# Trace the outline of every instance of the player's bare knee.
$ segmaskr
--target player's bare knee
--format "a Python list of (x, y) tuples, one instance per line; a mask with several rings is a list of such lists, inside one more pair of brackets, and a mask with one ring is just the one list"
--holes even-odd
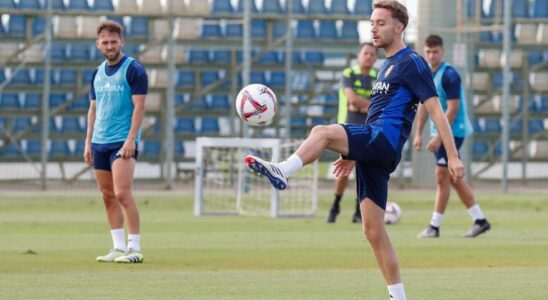
[(377, 226), (375, 226), (366, 221), (366, 222), (363, 227), (363, 232), (364, 236), (371, 244), (375, 244), (379, 242), (382, 237), (383, 233), (383, 231)]
[(323, 125), (317, 125), (313, 127), (311, 131), (310, 136), (313, 136), (320, 139), (324, 140), (328, 138), (328, 133), (327, 126)]
[(131, 191), (129, 190), (118, 190), (116, 191), (115, 192), (115, 196), (118, 201), (124, 206), (127, 206), (129, 202), (130, 200), (131, 202)]
[(449, 175), (447, 169), (437, 168), (435, 173), (436, 177), (436, 181), (437, 185), (443, 185), (447, 184), (449, 177)]

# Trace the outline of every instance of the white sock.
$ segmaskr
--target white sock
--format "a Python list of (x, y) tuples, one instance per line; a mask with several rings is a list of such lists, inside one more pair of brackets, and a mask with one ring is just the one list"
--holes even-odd
[(141, 251), (140, 242), (140, 234), (128, 234), (128, 250), (136, 251), (139, 252)]
[(430, 224), (432, 226), (439, 228), (441, 224), (442, 218), (443, 220), (443, 214), (439, 213), (434, 211), (432, 215), (432, 218)]
[(293, 154), (286, 160), (277, 164), (277, 165), (286, 177), (290, 177), (293, 173), (297, 171), (303, 167), (303, 163), (300, 157), (299, 157), (295, 154)]
[(113, 248), (116, 249), (126, 252), (126, 248), (125, 237), (124, 228), (116, 228), (118, 229), (113, 229), (111, 230), (111, 234), (113, 242)]
[(403, 284), (401, 283), (396, 284), (387, 286), (388, 291), (390, 296), (390, 300), (406, 300), (406, 298)]
[(474, 221), (477, 220), (485, 219), (485, 217), (480, 207), (479, 208), (479, 204), (475, 204), (475, 205), (469, 208), (468, 211)]

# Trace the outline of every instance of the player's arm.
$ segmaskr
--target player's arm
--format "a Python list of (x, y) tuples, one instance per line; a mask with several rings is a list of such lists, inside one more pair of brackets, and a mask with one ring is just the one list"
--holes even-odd
[(441, 107), (437, 97), (432, 97), (422, 102), (428, 112), (438, 131), (438, 133), (445, 147), (448, 159), (448, 167), (451, 175), (454, 181), (461, 179), (464, 175), (464, 167), (458, 156), (458, 153), (454, 141), (450, 125)]
[(353, 111), (367, 112), (370, 105), (370, 100), (355, 93), (353, 89), (349, 87), (345, 87), (344, 90), (345, 96), (347, 97), (349, 105), (349, 108), (353, 108), (350, 110)]
[(145, 115), (145, 100), (148, 89), (148, 77), (143, 67), (135, 62), (133, 62), (130, 69), (128, 70), (127, 79), (130, 86), (132, 95), (131, 99), (134, 106), (131, 122), (131, 127), (125, 142), (120, 151), (121, 158), (130, 158), (134, 156), (137, 136)]
[[(460, 77), (456, 71), (449, 67), (443, 75), (441, 82), (442, 85), (447, 94), (447, 108), (445, 112), (447, 119), (450, 125), (453, 124), (459, 109), (460, 101), (460, 92), (461, 82)], [(441, 140), (438, 134), (430, 141), (427, 147), (429, 150), (434, 152), (438, 150), (441, 145)]]
[(420, 150), (422, 146), (423, 133), (426, 122), (427, 112), (426, 112), (423, 104), (419, 103), (417, 110), (416, 121), (416, 128), (415, 135), (413, 143), (414, 148), (418, 150)]
[(93, 155), (91, 149), (91, 140), (92, 142), (93, 129), (96, 117), (96, 103), (95, 99), (91, 99), (90, 104), (90, 106), (88, 110), (87, 119), (87, 129), (85, 143), (84, 154), (83, 154), (85, 162), (89, 165), (91, 165), (93, 160)]

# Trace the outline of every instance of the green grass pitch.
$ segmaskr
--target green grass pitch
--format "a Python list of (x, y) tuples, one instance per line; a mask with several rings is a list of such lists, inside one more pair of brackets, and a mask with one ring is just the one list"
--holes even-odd
[[(324, 217), (331, 199), (326, 192), (322, 197), (316, 219), (273, 219), (258, 217), (193, 217), (192, 212), (192, 196), (135, 193), (141, 209), (144, 263), (140, 265), (124, 265), (95, 262), (95, 257), (108, 251), (111, 241), (99, 196), (0, 196), (0, 299), (387, 299), (386, 288), (368, 245), (362, 236), (360, 226), (349, 222), (353, 211), (350, 192), (343, 202), (343, 211), (336, 224), (324, 224)], [(432, 191), (396, 191), (389, 196), (402, 207), (403, 217), (400, 223), (389, 227), (390, 234), (398, 252), (408, 299), (529, 299), (548, 299), (548, 199), (545, 192), (501, 195), (491, 192), (480, 193), (477, 198), (493, 226), (492, 231), (476, 239), (460, 238), (472, 223), (464, 208), (454, 196), (442, 224), (441, 238), (434, 240), (417, 240), (415, 236), (429, 222), (433, 198)]]

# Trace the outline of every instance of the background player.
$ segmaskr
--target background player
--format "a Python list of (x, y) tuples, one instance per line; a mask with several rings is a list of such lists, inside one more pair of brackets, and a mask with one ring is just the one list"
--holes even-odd
[[(473, 130), (467, 112), (466, 103), (460, 77), (457, 71), (447, 63), (443, 61), (444, 51), (442, 38), (437, 35), (431, 35), (426, 38), (424, 45), (424, 53), (432, 71), (441, 105), (451, 126), (456, 146), (458, 150), (463, 142), (465, 137), (471, 134)], [(491, 225), (485, 218), (482, 211), (476, 202), (471, 188), (466, 181), (451, 182), (447, 166), (447, 154), (434, 124), (430, 121), (431, 137), (426, 149), (435, 153), (437, 166), (435, 170), (437, 189), (434, 209), (430, 223), (423, 231), (418, 234), (418, 238), (426, 238), (439, 237), (441, 221), (449, 200), (451, 185), (456, 190), (462, 202), (467, 208), (474, 222), (470, 229), (464, 237), (475, 237), (489, 230)], [(416, 133), (413, 145), (417, 150), (421, 150), (426, 114), (424, 106), (418, 105)]]

